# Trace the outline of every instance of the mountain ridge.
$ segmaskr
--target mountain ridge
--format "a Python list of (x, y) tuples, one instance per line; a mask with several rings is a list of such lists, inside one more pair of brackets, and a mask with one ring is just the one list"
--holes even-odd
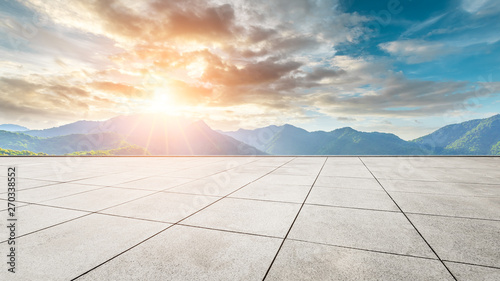
[[(100, 151), (118, 149), (118, 144), (142, 147), (153, 155), (258, 155), (262, 154), (281, 155), (500, 155), (500, 113), (488, 118), (471, 120), (460, 123), (447, 125), (419, 138), (406, 141), (391, 133), (357, 131), (351, 127), (344, 127), (328, 131), (308, 131), (290, 124), (285, 124), (280, 126), (272, 125), (250, 130), (241, 128), (235, 131), (214, 131), (202, 120), (194, 120), (157, 114), (135, 114), (117, 116), (104, 121), (91, 121), (81, 120), (76, 122), (42, 130), (32, 130), (21, 132), (12, 132), (0, 131), (0, 147), (6, 149), (25, 150), (31, 145), (36, 153), (50, 153), (55, 151), (48, 149), (42, 150), (43, 144), (50, 148), (54, 146), (46, 138), (56, 143), (75, 141), (84, 136), (96, 137), (101, 134), (116, 140), (115, 144), (105, 147), (90, 147)], [(5, 142), (6, 136), (10, 136), (10, 142)], [(72, 152), (86, 153), (80, 149)], [(21, 134), (31, 138), (20, 137)], [(117, 135), (112, 137), (108, 133)]]

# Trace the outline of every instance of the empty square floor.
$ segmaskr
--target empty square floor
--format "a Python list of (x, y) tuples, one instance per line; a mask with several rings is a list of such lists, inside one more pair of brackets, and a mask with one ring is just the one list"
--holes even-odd
[[(500, 280), (500, 157), (248, 157), (0, 157), (0, 255), (1, 259), (0, 280)], [(16, 167), (15, 252), (16, 256), (15, 273), (7, 272), (11, 251), (9, 222), (7, 172), (9, 167)]]

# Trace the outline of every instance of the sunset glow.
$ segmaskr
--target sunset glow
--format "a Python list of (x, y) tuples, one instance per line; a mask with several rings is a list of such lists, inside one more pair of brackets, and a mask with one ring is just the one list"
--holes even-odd
[(3, 93), (0, 99), (1, 123), (20, 123), (33, 128), (44, 128), (82, 119), (101, 120), (121, 114), (131, 114), (139, 112), (161, 112), (196, 118), (202, 117), (214, 128), (228, 130), (289, 123), (311, 130), (330, 130), (351, 125), (358, 130), (392, 132), (406, 139), (422, 135), (446, 124), (490, 116), (498, 112), (500, 40), (498, 35), (500, 7), (497, 1), (396, 1), (398, 5), (389, 7), (386, 1), (303, 0), (285, 1), (167, 1), (153, 0), (134, 2), (124, 0), (61, 1), (21, 0), (4, 2), (0, 13), (5, 20), (0, 25), (2, 37), (0, 44), (0, 89)]

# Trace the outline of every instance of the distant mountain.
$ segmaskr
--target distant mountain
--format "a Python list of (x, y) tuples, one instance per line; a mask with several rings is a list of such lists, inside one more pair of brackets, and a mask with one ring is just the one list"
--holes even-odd
[(156, 114), (139, 114), (127, 116), (120, 116), (104, 121), (80, 121), (62, 126), (43, 130), (32, 130), (21, 132), (0, 131), (0, 148), (20, 151), (24, 150), (35, 153), (89, 155), (147, 154), (156, 155), (260, 155), (264, 154), (279, 155), (500, 155), (500, 114), (486, 119), (479, 119), (446, 126), (430, 134), (411, 141), (405, 141), (393, 134), (374, 132), (360, 132), (349, 127), (337, 129), (329, 132), (321, 131), (310, 132), (292, 125), (272, 126), (250, 130), (239, 129), (233, 132), (217, 132), (213, 130), (202, 121), (192, 121), (187, 119)]
[[(202, 121), (192, 121), (187, 119), (176, 117), (170, 117), (160, 114), (137, 114), (128, 116), (120, 116), (104, 121), (80, 121), (62, 126), (43, 130), (35, 130), (24, 132), (27, 134), (38, 137), (51, 137), (62, 136), (70, 134), (91, 134), (98, 135), (104, 133), (115, 133), (121, 136), (128, 143), (143, 147), (153, 155), (261, 155), (265, 153), (223, 134), (218, 133), (213, 130)], [(0, 141), (0, 148), (2, 144)]]
[(0, 130), (14, 132), (18, 132), (30, 130), (28, 128), (21, 126), (13, 124), (1, 124), (0, 126)]
[(77, 151), (106, 150), (118, 148), (125, 146), (129, 146), (130, 144), (126, 142), (122, 136), (115, 133), (89, 134), (90, 135), (76, 134), (64, 136), (60, 136), (51, 138), (41, 138), (32, 136), (17, 132), (0, 131), (0, 147), (4, 149), (17, 150), (25, 150), (37, 153), (42, 153), (60, 155), (70, 153)]
[(489, 118), (473, 120), (457, 124), (449, 125), (441, 128), (430, 134), (414, 140), (413, 142), (418, 144), (422, 147), (434, 154), (447, 155), (500, 155), (500, 113)]
[(240, 130), (233, 132), (224, 132), (229, 136), (253, 146), (267, 153), (275, 155), (420, 155), (426, 153), (417, 144), (413, 143), (407, 142), (392, 134), (373, 132), (369, 133), (365, 132), (360, 132), (348, 127), (339, 129), (329, 132), (320, 131), (310, 132), (287, 124), (279, 127), (273, 126), (251, 130)]
[(75, 134), (93, 134), (103, 132), (103, 130), (100, 130), (100, 125), (104, 122), (98, 121), (87, 121), (83, 120), (61, 126), (47, 129), (39, 130), (28, 130), (23, 133), (33, 136), (40, 137), (46, 137), (44, 138), (50, 137), (61, 136)]

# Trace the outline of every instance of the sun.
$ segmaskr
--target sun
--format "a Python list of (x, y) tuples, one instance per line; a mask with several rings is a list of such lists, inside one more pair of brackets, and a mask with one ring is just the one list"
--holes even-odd
[(167, 87), (158, 87), (153, 90), (153, 96), (149, 102), (148, 111), (158, 113), (165, 113), (172, 114), (177, 111), (174, 99), (171, 93)]

